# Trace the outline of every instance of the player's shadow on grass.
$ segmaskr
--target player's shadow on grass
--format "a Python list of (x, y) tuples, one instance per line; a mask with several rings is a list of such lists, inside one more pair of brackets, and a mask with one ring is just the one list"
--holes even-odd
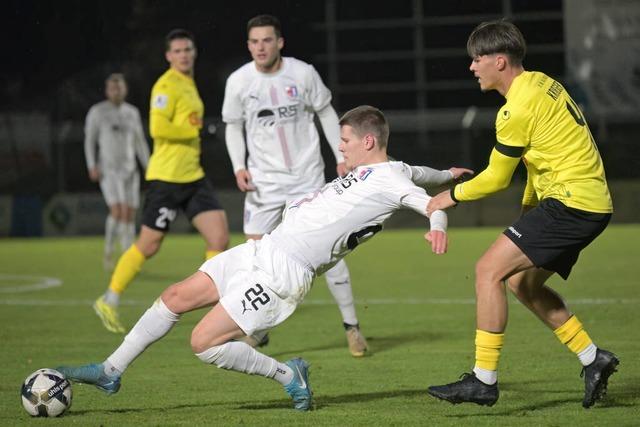
[[(314, 407), (316, 410), (331, 406), (338, 406), (347, 403), (361, 403), (391, 398), (410, 398), (414, 397), (427, 396), (426, 388), (422, 389), (413, 389), (399, 390), (383, 391), (367, 393), (361, 393), (347, 394), (332, 396), (318, 396), (314, 397)], [(240, 404), (237, 408), (243, 410), (260, 410), (281, 409), (285, 408), (289, 410), (292, 406), (291, 401), (273, 400), (257, 403), (246, 403)]]
[[(531, 390), (519, 386), (514, 383), (503, 383), (501, 387), (502, 391), (514, 391), (521, 396), (509, 396), (506, 400), (503, 396), (496, 406), (490, 408), (486, 407), (479, 407), (473, 404), (456, 406), (436, 399), (427, 394), (427, 387), (416, 389), (392, 390), (367, 393), (357, 393), (329, 396), (315, 395), (315, 409), (319, 410), (328, 407), (354, 403), (363, 403), (392, 398), (424, 398), (425, 407), (431, 404), (439, 404), (455, 408), (460, 408), (461, 413), (445, 414), (446, 417), (464, 419), (474, 417), (495, 417), (506, 416), (510, 417), (550, 408), (565, 406), (580, 407), (582, 396), (577, 390), (572, 396), (558, 399), (549, 399), (523, 405), (510, 406), (530, 399)], [(64, 418), (96, 414), (119, 414), (153, 412), (194, 408), (228, 407), (240, 410), (292, 410), (292, 402), (286, 398), (258, 402), (254, 401), (236, 402), (203, 402), (196, 404), (182, 404), (170, 406), (154, 407), (74, 410), (68, 411)], [(611, 392), (602, 400), (596, 403), (592, 410), (603, 408), (626, 407), (631, 408), (636, 406), (635, 399), (640, 392), (640, 386), (636, 386), (631, 389), (627, 388)]]
[[(574, 408), (581, 409), (583, 394), (582, 383), (577, 383), (576, 389), (558, 389), (554, 387), (552, 380), (534, 381), (534, 383), (544, 383), (548, 387), (528, 387), (533, 381), (518, 383), (501, 383), (500, 389), (504, 394), (493, 408), (484, 408), (479, 411), (445, 415), (454, 418), (463, 418), (487, 416), (493, 417), (506, 416), (511, 417), (545, 409), (567, 406)], [(610, 384), (607, 394), (594, 405), (590, 410), (597, 410), (601, 408), (629, 408), (637, 406), (635, 400), (640, 393), (640, 385), (636, 380), (633, 384), (639, 384), (632, 387), (617, 388), (612, 389)], [(541, 395), (540, 400), (524, 405), (517, 405), (517, 403), (529, 400), (535, 395)], [(552, 399), (545, 399), (543, 395), (556, 394), (562, 394), (566, 397)], [(504, 391), (512, 395), (505, 398)], [(501, 404), (505, 406), (510, 405), (505, 409), (500, 408)], [(477, 408), (474, 404), (466, 407)], [(442, 403), (449, 405), (446, 401)]]
[(396, 347), (400, 347), (409, 343), (416, 342), (427, 344), (439, 341), (445, 337), (444, 334), (427, 331), (412, 331), (414, 332), (396, 333), (385, 336), (378, 336), (366, 337), (371, 348), (373, 354), (388, 351)]
[[(415, 332), (399, 333), (386, 336), (366, 336), (371, 351), (371, 355), (375, 355), (412, 342), (419, 342), (429, 344), (440, 340), (444, 338), (444, 334), (438, 334), (431, 332), (420, 331), (422, 332)], [(270, 353), (267, 347), (262, 350), (275, 358), (313, 352), (319, 352), (328, 350), (343, 349), (347, 347), (346, 339), (326, 343), (321, 345), (281, 351), (276, 353)]]

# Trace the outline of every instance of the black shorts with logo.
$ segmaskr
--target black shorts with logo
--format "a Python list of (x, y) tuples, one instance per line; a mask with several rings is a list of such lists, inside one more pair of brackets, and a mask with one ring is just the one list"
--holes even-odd
[(549, 198), (541, 201), (538, 206), (528, 212), (502, 233), (514, 242), (531, 261), (537, 267), (556, 272), (566, 280), (578, 258), (580, 251), (592, 242), (607, 226), (611, 217), (610, 213), (596, 213), (584, 211), (568, 207), (556, 199)]
[(165, 232), (169, 230), (170, 224), (176, 217), (178, 209), (182, 209), (190, 221), (199, 213), (212, 210), (221, 210), (222, 208), (215, 195), (212, 186), (205, 178), (189, 183), (174, 183), (156, 180), (148, 181), (148, 187), (144, 204), (142, 224), (156, 230)]

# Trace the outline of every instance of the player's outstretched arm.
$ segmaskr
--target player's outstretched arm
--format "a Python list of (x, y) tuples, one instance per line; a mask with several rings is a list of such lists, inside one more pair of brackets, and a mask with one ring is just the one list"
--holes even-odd
[(445, 190), (434, 197), (429, 201), (427, 207), (426, 212), (428, 216), (431, 216), (434, 212), (439, 210), (443, 210), (456, 205), (456, 202), (452, 198), (449, 190)]
[(424, 166), (408, 166), (411, 180), (417, 185), (424, 188), (436, 187), (448, 184), (452, 182), (460, 182), (464, 175), (472, 175), (474, 171), (466, 168), (452, 167), (447, 170), (439, 170)]

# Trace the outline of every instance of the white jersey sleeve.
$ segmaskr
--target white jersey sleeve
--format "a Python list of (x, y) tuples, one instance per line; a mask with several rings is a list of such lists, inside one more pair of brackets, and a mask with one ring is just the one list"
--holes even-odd
[(96, 105), (90, 108), (85, 121), (85, 133), (84, 146), (87, 169), (93, 169), (96, 165), (96, 152), (98, 141), (98, 137), (99, 129), (97, 121), (97, 116)]
[(339, 146), (341, 141), (340, 136), (340, 132), (339, 119), (333, 107), (329, 104), (321, 110), (317, 112), (324, 134), (337, 162), (335, 163), (340, 163), (344, 162), (344, 158), (342, 154), (339, 150)]
[(235, 72), (227, 79), (222, 109), (222, 118), (225, 123), (238, 123), (244, 121), (244, 109), (242, 100), (240, 96), (240, 92), (242, 89), (243, 81), (242, 74), (239, 70)]
[(319, 274), (327, 270), (363, 242), (382, 230), (384, 221), (399, 209), (409, 208), (426, 217), (426, 205), (430, 199), (425, 190), (415, 185), (402, 171), (405, 165), (400, 162), (385, 162), (377, 164), (358, 167), (343, 178), (337, 178), (320, 189), (290, 203), (285, 210), (283, 221), (268, 237), (280, 248)]
[(147, 143), (143, 128), (142, 122), (139, 111), (136, 107), (132, 106), (132, 110), (133, 128), (135, 151), (138, 159), (142, 165), (146, 171), (150, 155), (149, 147)]
[(329, 105), (332, 97), (330, 91), (325, 85), (317, 71), (312, 65), (308, 65), (308, 71), (305, 76), (307, 80), (305, 93), (304, 95), (307, 103), (312, 107), (314, 111), (320, 111)]
[(425, 166), (409, 166), (411, 173), (411, 180), (417, 185), (423, 187), (434, 187), (443, 185), (449, 183), (453, 180), (453, 173), (448, 170), (438, 170)]
[(225, 135), (225, 142), (230, 159), (232, 164), (233, 172), (236, 173), (240, 170), (245, 169), (246, 148), (242, 125), (237, 122), (231, 122), (226, 124)]

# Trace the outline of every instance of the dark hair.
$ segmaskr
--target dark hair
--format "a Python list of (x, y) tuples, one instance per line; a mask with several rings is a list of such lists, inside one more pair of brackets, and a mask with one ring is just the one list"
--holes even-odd
[(183, 29), (173, 29), (166, 35), (165, 39), (165, 43), (166, 51), (170, 51), (171, 41), (178, 39), (187, 39), (191, 40), (195, 47), (195, 39), (194, 35), (190, 31)]
[(105, 80), (105, 85), (106, 85), (110, 82), (121, 82), (126, 84), (126, 80), (123, 74), (121, 73), (111, 73)]
[(254, 17), (249, 20), (247, 24), (247, 36), (251, 29), (255, 27), (261, 27), (272, 26), (274, 29), (276, 35), (279, 39), (281, 36), (281, 26), (280, 22), (278, 18), (274, 16), (266, 14), (262, 14)]
[(521, 65), (526, 53), (526, 43), (522, 34), (518, 28), (512, 23), (504, 20), (499, 20), (480, 23), (472, 32), (467, 42), (467, 51), (470, 57), (474, 58), (478, 56), (500, 53), (508, 54), (510, 61), (514, 65)]
[(373, 134), (376, 138), (378, 142), (378, 146), (382, 148), (386, 147), (388, 143), (389, 133), (389, 127), (386, 119), (383, 113), (378, 109), (372, 106), (367, 105), (363, 105), (352, 109), (347, 112), (341, 117), (339, 122), (340, 126), (348, 125), (352, 127), (357, 135), (362, 137), (369, 133)]

